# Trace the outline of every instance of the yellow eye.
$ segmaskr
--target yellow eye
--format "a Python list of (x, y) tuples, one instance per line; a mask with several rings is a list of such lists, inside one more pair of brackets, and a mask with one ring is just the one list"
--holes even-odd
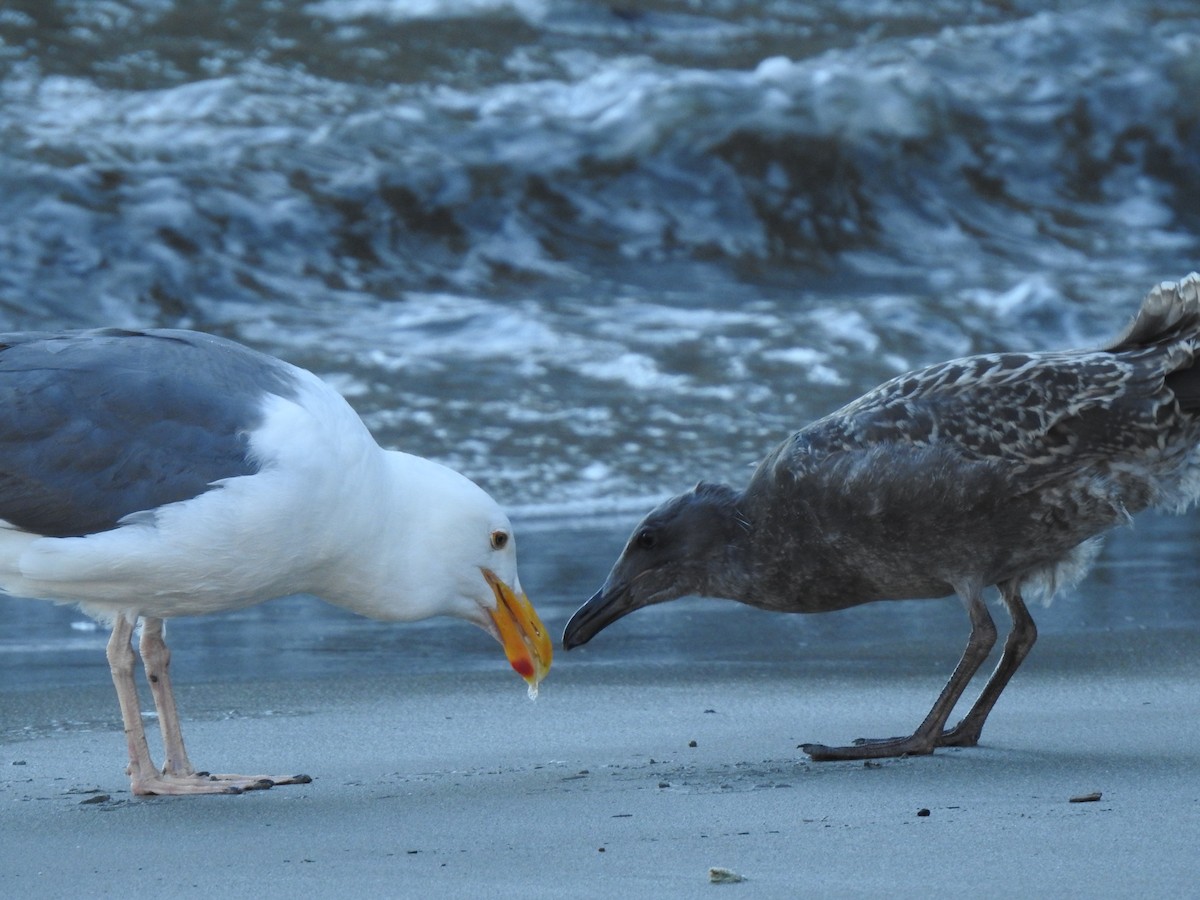
[(503, 530), (496, 530), (491, 533), (491, 547), (496, 550), (501, 550), (507, 545), (509, 538), (509, 534)]

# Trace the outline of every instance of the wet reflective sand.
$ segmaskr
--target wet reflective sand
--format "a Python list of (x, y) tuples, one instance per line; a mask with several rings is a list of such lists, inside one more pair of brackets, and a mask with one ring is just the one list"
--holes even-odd
[[(386, 627), (298, 597), (231, 615), (176, 622), (177, 687), (193, 759), (213, 769), (307, 771), (315, 782), (237, 797), (131, 799), (128, 792), (119, 717), (104, 662), (102, 633), (76, 630), (73, 610), (5, 599), (8, 626), (0, 645), (0, 888), (20, 896), (252, 893), (269, 897), (312, 893), (520, 897), (697, 896), (715, 865), (745, 876), (747, 897), (848, 896), (962, 891), (966, 877), (972, 896), (1179, 896), (1194, 886), (1200, 744), (1200, 628), (1195, 601), (1194, 523), (1147, 518), (1112, 541), (1097, 570), (1075, 593), (1038, 612), (1042, 640), (991, 716), (981, 747), (867, 766), (857, 763), (808, 763), (796, 744), (905, 732), (923, 715), (959, 654), (967, 624), (955, 601), (880, 604), (823, 617), (775, 616), (714, 601), (690, 600), (639, 611), (572, 654), (561, 653), (537, 703), (530, 703), (490, 637), (455, 622)], [(523, 579), (555, 630), (601, 579), (624, 538), (624, 525), (542, 529), (525, 522)]]

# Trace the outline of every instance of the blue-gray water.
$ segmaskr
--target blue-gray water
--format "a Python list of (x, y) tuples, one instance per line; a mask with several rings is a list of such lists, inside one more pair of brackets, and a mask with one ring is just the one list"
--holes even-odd
[[(312, 368), (345, 392), (383, 443), (448, 462), (480, 482), (513, 512), (521, 532), (523, 580), (554, 630), (599, 583), (633, 520), (657, 498), (705, 478), (742, 482), (755, 461), (787, 433), (903, 369), (974, 351), (1094, 344), (1117, 332), (1151, 284), (1200, 268), (1200, 12), (1192, 0), (1129, 2), (678, 2), (623, 4), (538, 0), (239, 0), (206, 5), (177, 0), (9, 0), (0, 9), (0, 329), (133, 325), (193, 326), (234, 337)], [(294, 600), (203, 622), (179, 623), (176, 665), (195, 679), (232, 665), (313, 673), (379, 659), (393, 666), (503, 664), (484, 636), (451, 622), (392, 629)], [(718, 654), (804, 659), (806, 646), (860, 648), (937, 635), (953, 658), (967, 626), (952, 602), (894, 605), (794, 620), (691, 601), (637, 614), (581, 652), (586, 660)], [(1195, 625), (1195, 518), (1144, 521), (1119, 539), (1081, 590), (1039, 616), (1049, 629)], [(100, 635), (71, 628), (72, 610), (3, 599), (9, 623), (0, 637), (0, 669), (6, 681), (105, 677)]]

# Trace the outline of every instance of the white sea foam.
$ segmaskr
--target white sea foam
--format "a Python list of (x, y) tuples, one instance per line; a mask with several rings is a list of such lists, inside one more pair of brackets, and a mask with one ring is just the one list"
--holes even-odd
[(469, 18), (500, 13), (513, 13), (532, 21), (540, 20), (550, 8), (549, 0), (321, 0), (305, 5), (304, 11), (313, 16), (334, 21), (354, 21), (364, 19), (379, 19), (395, 22), (422, 19), (448, 19)]

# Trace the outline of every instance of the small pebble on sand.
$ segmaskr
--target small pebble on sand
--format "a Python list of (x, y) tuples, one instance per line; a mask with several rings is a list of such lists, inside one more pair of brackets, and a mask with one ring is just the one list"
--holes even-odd
[(721, 867), (711, 867), (709, 870), (709, 879), (710, 883), (717, 884), (736, 883), (745, 881), (745, 878), (729, 869)]

